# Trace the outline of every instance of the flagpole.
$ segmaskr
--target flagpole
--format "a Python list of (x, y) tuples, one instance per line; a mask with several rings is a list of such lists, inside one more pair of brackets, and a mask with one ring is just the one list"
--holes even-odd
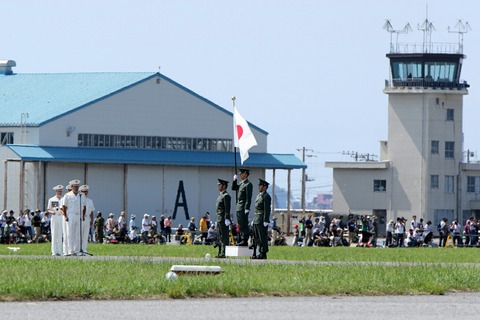
[[(237, 148), (234, 142), (234, 165), (235, 175), (237, 172), (237, 157), (236, 159)], [(236, 97), (234, 96), (230, 99), (232, 99), (233, 109), (235, 113), (235, 103)], [(234, 123), (234, 130), (236, 130), (235, 125)]]

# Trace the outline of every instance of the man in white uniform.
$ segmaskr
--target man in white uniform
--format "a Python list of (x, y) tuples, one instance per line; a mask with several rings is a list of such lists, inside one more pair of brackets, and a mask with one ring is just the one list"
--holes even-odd
[[(62, 218), (63, 241), (63, 254), (64, 256), (68, 255), (68, 250), (69, 252), (68, 245), (68, 224), (66, 220)], [(67, 193), (61, 198), (59, 206), (60, 206), (62, 213), (63, 216), (64, 214), (63, 209), (63, 205), (65, 197), (67, 194), (71, 193), (72, 189), (72, 188), (69, 183), (68, 185), (67, 183), (66, 190), (67, 188)]]
[(63, 227), (63, 217), (60, 202), (62, 198), (63, 190), (63, 185), (58, 185), (52, 188), (55, 192), (55, 196), (51, 197), (48, 201), (47, 210), (50, 214), (51, 246), (51, 251), (53, 256), (61, 256), (63, 251), (62, 249)]
[(81, 237), (82, 243), (82, 252), (87, 253), (88, 237), (91, 229), (93, 225), (93, 218), (95, 207), (92, 199), (88, 198), (89, 189), (89, 185), (82, 185), (79, 189), (85, 199), (86, 203), (85, 217), (82, 223), (82, 239)]
[(80, 184), (80, 180), (73, 180), (69, 183), (72, 188), (72, 192), (66, 194), (63, 200), (63, 212), (67, 226), (68, 255), (75, 255), (80, 254), (81, 249), (80, 238), (80, 223), (84, 220), (86, 209), (85, 203), (86, 205), (85, 196), (82, 197), (79, 191)]

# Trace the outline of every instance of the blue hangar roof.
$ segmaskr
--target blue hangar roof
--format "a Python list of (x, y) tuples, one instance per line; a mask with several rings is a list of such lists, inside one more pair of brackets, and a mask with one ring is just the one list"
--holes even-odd
[[(164, 165), (199, 166), (218, 167), (231, 167), (235, 164), (232, 152), (212, 152), (200, 151), (166, 150), (126, 149), (104, 148), (62, 147), (44, 147), (33, 145), (6, 145), (5, 147), (10, 149), (24, 161), (62, 162), (83, 163), (137, 164)], [(276, 169), (300, 169), (308, 167), (302, 161), (292, 154), (250, 153), (248, 159), (243, 165), (253, 168)], [(240, 167), (240, 158), (237, 153), (237, 162)]]
[[(157, 72), (99, 72), (95, 73), (48, 73), (0, 75), (0, 126), (21, 126), (21, 113), (28, 113), (26, 126), (40, 126), (110, 96), (154, 77), (160, 77), (210, 105), (232, 116), (232, 112), (225, 109), (165, 76)], [(251, 126), (263, 133), (268, 133), (260, 128), (250, 123)]]

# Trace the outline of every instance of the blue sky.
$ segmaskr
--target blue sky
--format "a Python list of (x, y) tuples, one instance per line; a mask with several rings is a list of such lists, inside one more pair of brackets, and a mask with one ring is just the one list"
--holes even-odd
[[(384, 82), (388, 77), (388, 61), (385, 55), (389, 49), (390, 35), (382, 28), (386, 18), (390, 19), (395, 29), (402, 29), (407, 22), (412, 25), (413, 33), (399, 36), (400, 42), (422, 42), (422, 34), (416, 27), (425, 20), (427, 2), (415, 0), (393, 1), (377, 0), (363, 1), (345, 0), (327, 1), (315, 0), (277, 1), (183, 0), (170, 1), (124, 0), (40, 1), (32, 0), (12, 1), (0, 0), (2, 9), (0, 59), (11, 59), (17, 62), (16, 73), (65, 72), (158, 71), (221, 106), (231, 111), (231, 96), (237, 96), (236, 105), (241, 114), (249, 121), (269, 132), (268, 151), (272, 153), (292, 153), (301, 158), (300, 148), (305, 147), (312, 150), (307, 159), (309, 177), (316, 180), (307, 183), (308, 196), (332, 190), (332, 171), (324, 168), (324, 162), (331, 160), (351, 160), (342, 150), (379, 155), (379, 141), (387, 137), (387, 97), (383, 92)], [(473, 30), (464, 36), (464, 52), (467, 56), (461, 77), (471, 83), (470, 94), (464, 98), (464, 148), (480, 152), (479, 119), (480, 90), (477, 86), (480, 67), (480, 21), (474, 19), (480, 11), (480, 2), (473, 0), (459, 2), (437, 0), (428, 2), (428, 16), (437, 30), (432, 34), (432, 42), (458, 42), (457, 34), (447, 32), (447, 27), (455, 25), (458, 19), (469, 22)], [(300, 171), (292, 173), (292, 187), (297, 194), (300, 190)], [(286, 173), (278, 172), (277, 183), (286, 188)]]

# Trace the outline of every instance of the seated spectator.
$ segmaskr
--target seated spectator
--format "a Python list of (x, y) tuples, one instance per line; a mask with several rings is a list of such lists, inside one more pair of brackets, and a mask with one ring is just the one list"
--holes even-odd
[(109, 236), (113, 233), (114, 233), (114, 229), (118, 227), (118, 223), (117, 222), (114, 218), (114, 214), (112, 213), (110, 213), (108, 218), (105, 224), (105, 233), (108, 237)]
[(5, 245), (6, 244), (16, 244), (17, 242), (17, 230), (16, 221), (13, 220), (15, 219), (8, 219), (4, 228)]
[(334, 219), (335, 223), (334, 224), (330, 226), (330, 245), (334, 247), (339, 245), (343, 245), (341, 241), (341, 240), (343, 237), (343, 230), (336, 225), (337, 221), (338, 220)]
[(166, 242), (166, 237), (161, 233), (163, 232), (161, 232), (157, 233), (154, 237), (154, 242), (158, 244), (165, 244)]
[(183, 236), (184, 238), (185, 231), (183, 229), (183, 225), (181, 224), (179, 224), (179, 226), (176, 231), (174, 235), (174, 239), (177, 241), (182, 241)]
[(326, 232), (316, 232), (318, 233), (314, 233), (313, 238), (314, 236), (314, 244), (312, 245), (319, 247), (325, 247), (330, 246), (330, 241), (329, 237), (324, 233)]
[(407, 246), (410, 247), (416, 247), (418, 246), (417, 243), (413, 230), (414, 229), (409, 229), (409, 231), (407, 237)]
[(417, 245), (418, 246), (423, 246), (424, 244), (423, 230), (419, 229), (421, 228), (416, 228), (414, 231), (415, 241), (416, 239)]
[(115, 239), (119, 242), (126, 242), (129, 240), (127, 239), (129, 235), (128, 236), (127, 229), (125, 228), (120, 228), (120, 225), (116, 225), (118, 226), (114, 228), (114, 230), (113, 234)]
[(217, 243), (218, 239), (218, 234), (215, 228), (215, 224), (212, 223), (212, 224), (208, 230), (207, 234), (207, 238), (206, 239), (205, 244), (212, 244)]
[(431, 246), (432, 241), (433, 237), (432, 226), (431, 228), (432, 222), (429, 220), (424, 226), (423, 236), (424, 238), (424, 245), (429, 246)]
[(131, 242), (133, 243), (137, 243), (139, 242), (139, 238), (137, 234), (137, 227), (135, 226), (131, 226), (130, 232), (128, 236)]
[(11, 223), (9, 219), (7, 219), (4, 224), (2, 228), (2, 236), (1, 243), (6, 244), (10, 244), (10, 223)]

